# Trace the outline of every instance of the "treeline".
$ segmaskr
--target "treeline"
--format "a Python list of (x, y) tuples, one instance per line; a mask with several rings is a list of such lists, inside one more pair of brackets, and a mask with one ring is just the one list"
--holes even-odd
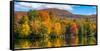
[(96, 44), (96, 23), (91, 21), (90, 19), (89, 21), (89, 18), (82, 19), (78, 20), (80, 19), (75, 19), (67, 18), (67, 17), (63, 19), (62, 19), (58, 17), (57, 18), (55, 14), (54, 16), (51, 12), (45, 11), (30, 10), (28, 13), (28, 16), (22, 16), (21, 19), (20, 18), (18, 22), (15, 18), (14, 21), (14, 32), (15, 42), (16, 40), (15, 44), (15, 48), (34, 48), (49, 47), (54, 47), (69, 46), (83, 45), (87, 45)]

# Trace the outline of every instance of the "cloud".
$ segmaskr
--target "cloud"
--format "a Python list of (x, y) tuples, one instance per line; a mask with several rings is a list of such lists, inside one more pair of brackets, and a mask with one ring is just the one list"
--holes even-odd
[(25, 9), (23, 7), (27, 8), (28, 9), (33, 9), (38, 10), (48, 8), (54, 8), (66, 10), (73, 10), (73, 6), (71, 5), (67, 5), (55, 4), (51, 4), (39, 3), (34, 3), (22, 2), (15, 2), (16, 7), (15, 5), (15, 7), (21, 8)]
[(91, 12), (93, 13), (89, 13), (86, 15), (92, 15), (97, 13), (95, 12)]
[(72, 6), (67, 5), (63, 5), (53, 4), (45, 4), (43, 7), (43, 5), (40, 7), (36, 9), (38, 9), (51, 8), (56, 8), (66, 10), (73, 10)]
[(29, 5), (20, 4), (19, 2), (17, 3), (15, 3), (14, 6), (14, 10), (17, 11), (27, 11), (31, 9), (29, 6)]

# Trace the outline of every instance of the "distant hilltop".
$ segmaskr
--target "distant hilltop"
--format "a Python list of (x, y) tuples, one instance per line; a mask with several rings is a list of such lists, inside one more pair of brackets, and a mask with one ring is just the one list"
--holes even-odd
[[(39, 12), (44, 12), (51, 13), (51, 15), (61, 18), (67, 18), (65, 17), (75, 19), (85, 18), (89, 18), (94, 21), (96, 20), (96, 16), (98, 15), (93, 14), (95, 15), (83, 15), (73, 14), (70, 12), (66, 10), (63, 10), (55, 8), (45, 8), (47, 9), (35, 10)], [(19, 19), (23, 16), (28, 16), (27, 12), (21, 11), (15, 11), (15, 13), (14, 14), (17, 19)]]

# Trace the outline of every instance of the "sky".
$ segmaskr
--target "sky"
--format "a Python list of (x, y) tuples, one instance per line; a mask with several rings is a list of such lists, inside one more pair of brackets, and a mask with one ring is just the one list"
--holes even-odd
[(17, 11), (24, 11), (35, 10), (39, 10), (47, 8), (55, 8), (59, 9), (66, 10), (74, 14), (87, 15), (97, 14), (96, 13), (96, 6), (92, 6), (80, 5), (69, 5), (65, 4), (67, 5), (61, 4), (52, 4), (40, 3), (36, 3), (22, 2), (14, 2), (14, 10)]

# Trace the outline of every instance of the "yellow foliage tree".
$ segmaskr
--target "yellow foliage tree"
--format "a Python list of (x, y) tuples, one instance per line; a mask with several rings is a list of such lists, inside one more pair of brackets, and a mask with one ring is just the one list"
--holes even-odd
[(25, 23), (21, 25), (20, 35), (21, 33), (24, 37), (25, 36), (29, 35), (30, 29), (29, 25), (27, 23), (26, 21)]
[(20, 33), (21, 37), (25, 37), (29, 35), (30, 33), (30, 27), (28, 23), (29, 23), (28, 17), (27, 16), (23, 16), (25, 17), (22, 17), (20, 26), (19, 35)]
[(56, 34), (59, 34), (57, 35), (61, 34), (61, 24), (58, 22), (54, 24), (54, 32), (56, 32)]

